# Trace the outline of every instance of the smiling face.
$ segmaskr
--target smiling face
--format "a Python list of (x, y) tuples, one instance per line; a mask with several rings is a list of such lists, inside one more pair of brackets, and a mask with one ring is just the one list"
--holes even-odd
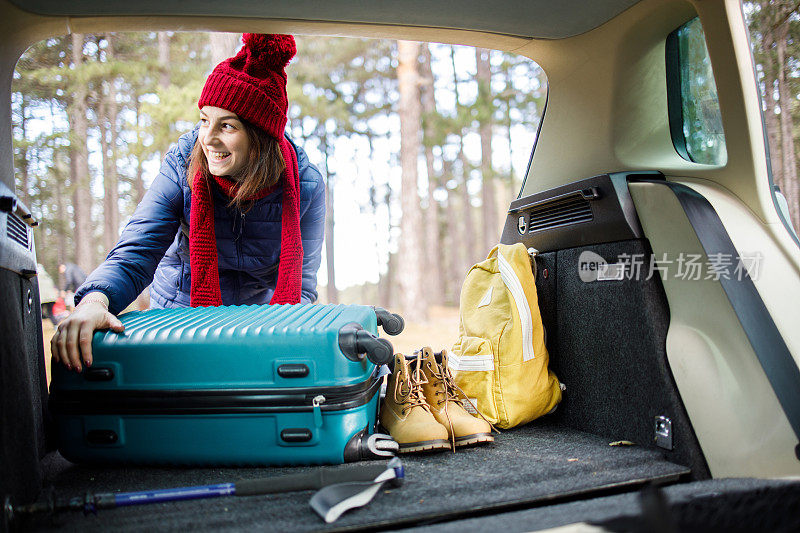
[(201, 123), (198, 135), (198, 140), (206, 157), (210, 173), (217, 176), (228, 176), (236, 178), (247, 162), (249, 155), (250, 141), (243, 124), (236, 114), (221, 108), (209, 106), (204, 106), (201, 110)]

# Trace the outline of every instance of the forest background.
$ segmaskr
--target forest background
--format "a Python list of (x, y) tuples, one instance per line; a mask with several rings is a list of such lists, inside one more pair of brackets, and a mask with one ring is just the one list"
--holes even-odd
[[(403, 313), (410, 323), (435, 323), (428, 311), (444, 308), (454, 330), (460, 286), (469, 266), (485, 257), (499, 239), (507, 207), (520, 190), (548, 91), (544, 71), (526, 58), (483, 49), (416, 42), (298, 36), (298, 56), (288, 65), (289, 131), (326, 177), (328, 209), (324, 256), (319, 289), (321, 302), (378, 304)], [(59, 284), (57, 265), (73, 261), (88, 273), (101, 262), (156, 174), (165, 150), (198, 121), (197, 98), (210, 69), (239, 48), (238, 34), (142, 32), (91, 35), (73, 34), (35, 44), (20, 58), (14, 75), (12, 105), (17, 193), (41, 223), (35, 236), (37, 259)], [(794, 228), (800, 227), (800, 185), (796, 158), (800, 119), (800, 0), (744, 2), (759, 77), (774, 180), (786, 197)], [(147, 307), (146, 293), (136, 305)]]

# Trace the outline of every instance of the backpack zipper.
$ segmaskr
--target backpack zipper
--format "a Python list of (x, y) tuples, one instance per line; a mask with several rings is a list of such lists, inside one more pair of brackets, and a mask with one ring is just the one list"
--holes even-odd
[(533, 346), (533, 323), (529, 303), (525, 295), (522, 285), (508, 260), (498, 251), (497, 256), (500, 275), (503, 282), (511, 293), (519, 314), (522, 328), (522, 337), (523, 361), (527, 361), (535, 358)]

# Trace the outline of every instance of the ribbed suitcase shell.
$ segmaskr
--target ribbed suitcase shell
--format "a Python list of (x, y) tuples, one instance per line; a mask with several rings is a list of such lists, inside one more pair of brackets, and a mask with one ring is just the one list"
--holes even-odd
[[(61, 454), (74, 462), (118, 462), (204, 465), (275, 464), (319, 464), (344, 462), (347, 443), (362, 431), (373, 432), (379, 400), (376, 366), (367, 360), (353, 361), (344, 356), (338, 346), (339, 328), (352, 322), (377, 335), (376, 312), (369, 306), (303, 304), (156, 310), (120, 315), (126, 333), (97, 332), (93, 340), (93, 366), (79, 375), (54, 365), (51, 395)], [(322, 395), (323, 400), (317, 407), (311, 404)]]

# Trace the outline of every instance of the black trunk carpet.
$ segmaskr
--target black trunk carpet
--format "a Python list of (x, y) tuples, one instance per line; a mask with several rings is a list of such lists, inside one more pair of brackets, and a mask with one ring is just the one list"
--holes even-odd
[[(383, 491), (366, 507), (348, 512), (335, 523), (326, 525), (309, 507), (310, 491), (261, 496), (233, 497), (154, 504), (99, 511), (97, 515), (66, 513), (44, 520), (17, 522), (21, 530), (57, 529), (61, 531), (248, 530), (295, 531), (378, 529), (405, 527), (490, 513), (523, 509), (547, 502), (554, 503), (635, 489), (648, 481), (668, 483), (689, 472), (687, 468), (666, 461), (658, 450), (636, 446), (610, 446), (607, 439), (543, 421), (537, 421), (524, 427), (503, 431), (491, 445), (435, 454), (401, 456), (405, 465), (405, 484), (400, 488)], [(99, 467), (72, 465), (57, 454), (51, 454), (44, 461), (45, 489), (51, 485), (59, 496), (79, 496), (89, 490), (95, 493), (136, 491), (221, 483), (301, 472), (313, 468), (347, 468), (351, 465), (327, 467), (215, 468)]]
[(480, 517), (470, 518), (402, 529), (406, 533), (463, 533), (469, 531), (499, 531), (511, 533), (545, 530), (578, 523), (598, 526), (609, 532), (671, 533), (676, 532), (794, 532), (800, 531), (800, 479), (724, 478), (684, 483), (658, 488), (649, 485), (632, 492)]

